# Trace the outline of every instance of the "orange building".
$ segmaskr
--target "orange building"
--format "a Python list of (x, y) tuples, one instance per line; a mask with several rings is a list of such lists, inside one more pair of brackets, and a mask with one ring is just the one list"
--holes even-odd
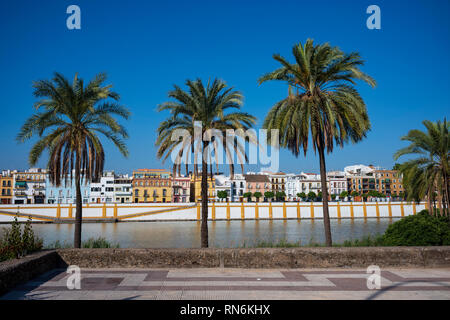
[(377, 191), (383, 194), (390, 195), (398, 195), (402, 192), (403, 193), (404, 191), (402, 183), (402, 177), (401, 173), (396, 170), (392, 170), (376, 169), (374, 172), (376, 187)]

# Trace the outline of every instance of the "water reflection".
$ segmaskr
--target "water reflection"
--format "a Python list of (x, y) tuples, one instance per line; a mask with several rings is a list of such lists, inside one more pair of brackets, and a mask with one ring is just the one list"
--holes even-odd
[[(312, 243), (325, 243), (323, 221), (317, 220), (271, 220), (222, 221), (208, 222), (210, 247), (232, 247), (251, 246), (254, 242), (265, 241), (276, 242), (282, 240), (286, 240), (290, 242), (299, 242), (306, 245)], [(200, 247), (200, 233), (201, 223), (196, 221), (190, 222), (133, 222), (111, 223), (87, 223), (82, 225), (83, 240), (93, 237), (103, 237), (114, 243), (119, 243), (121, 248), (133, 247), (140, 248), (167, 248), (176, 247), (181, 248)], [(339, 220), (335, 219), (331, 220), (331, 226), (333, 242), (340, 243), (350, 239), (360, 239), (368, 235), (375, 235), (383, 233), (390, 224), (398, 219), (379, 218), (377, 219), (345, 219)], [(73, 224), (34, 224), (33, 228), (36, 234), (44, 239), (44, 246), (53, 243), (57, 240), (71, 244), (73, 240)]]

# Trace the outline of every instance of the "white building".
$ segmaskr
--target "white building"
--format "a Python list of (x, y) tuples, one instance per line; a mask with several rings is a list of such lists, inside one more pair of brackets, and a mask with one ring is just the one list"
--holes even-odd
[(327, 173), (328, 189), (330, 195), (334, 195), (339, 196), (342, 192), (347, 191), (347, 180), (346, 173), (341, 171), (333, 171)]
[(358, 165), (354, 165), (345, 167), (344, 170), (345, 174), (348, 176), (365, 176), (369, 174), (373, 175), (372, 174), (376, 168), (360, 164)]
[[(114, 177), (114, 181), (113, 188), (114, 192), (113, 197), (113, 202), (118, 203), (132, 203), (132, 178), (128, 176), (128, 174), (124, 175), (121, 175)], [(105, 188), (105, 193), (106, 191), (106, 186)]]
[(301, 182), (306, 178), (303, 175), (299, 174), (287, 174), (286, 177), (286, 192), (287, 200), (290, 201), (294, 201), (298, 199), (297, 194), (302, 192), (302, 186)]
[(115, 181), (114, 171), (107, 171), (103, 173), (100, 179), (100, 182), (92, 182), (90, 186), (90, 203), (110, 203), (114, 202), (114, 179)]
[(12, 174), (14, 178), (14, 187), (13, 198), (12, 202), (15, 204), (41, 204), (45, 203), (46, 191), (46, 182), (47, 172), (45, 169), (35, 168), (31, 168), (22, 172), (17, 171), (13, 171)]
[(243, 201), (243, 196), (245, 192), (246, 186), (246, 181), (244, 175), (240, 174), (234, 174), (233, 179), (230, 177), (222, 174), (220, 175), (215, 175), (214, 177), (215, 181), (216, 201), (220, 201), (221, 199), (217, 197), (219, 191), (227, 191), (227, 196), (226, 200), (233, 202)]
[[(289, 201), (294, 201), (298, 200), (297, 193), (305, 193), (307, 196), (309, 192), (313, 192), (317, 195), (322, 191), (322, 187), (321, 178), (320, 174), (310, 173), (306, 173), (302, 172), (301, 174), (287, 174), (286, 193)], [(335, 171), (327, 173), (327, 182), (328, 192), (330, 196), (334, 194), (338, 196), (342, 192), (347, 190), (347, 178), (345, 172), (338, 171)]]

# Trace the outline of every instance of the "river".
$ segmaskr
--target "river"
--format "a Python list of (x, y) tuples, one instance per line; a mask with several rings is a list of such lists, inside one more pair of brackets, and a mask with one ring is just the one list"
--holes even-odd
[[(194, 221), (186, 221), (182, 222), (131, 222), (109, 223), (87, 223), (82, 225), (82, 239), (102, 237), (113, 243), (119, 244), (120, 248), (196, 248), (200, 247), (200, 222)], [(324, 243), (323, 220), (248, 220), (242, 221), (236, 220), (234, 221), (216, 221), (208, 223), (210, 247), (236, 247), (249, 246), (258, 241), (266, 241), (277, 242), (284, 239), (290, 242), (299, 242), (305, 245), (312, 243)], [(333, 243), (340, 243), (352, 239), (360, 239), (368, 235), (382, 234), (391, 223), (400, 219), (382, 218), (380, 219), (332, 219), (331, 224)], [(57, 241), (71, 244), (73, 240), (74, 224), (33, 224), (33, 231), (44, 240), (44, 247)]]

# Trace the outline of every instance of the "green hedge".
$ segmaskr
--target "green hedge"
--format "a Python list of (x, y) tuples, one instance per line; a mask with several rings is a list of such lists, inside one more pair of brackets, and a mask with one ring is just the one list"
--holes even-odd
[(450, 226), (448, 218), (431, 216), (426, 209), (416, 215), (406, 217), (390, 225), (387, 229), (382, 238), (383, 245), (388, 246), (429, 246), (450, 245)]

